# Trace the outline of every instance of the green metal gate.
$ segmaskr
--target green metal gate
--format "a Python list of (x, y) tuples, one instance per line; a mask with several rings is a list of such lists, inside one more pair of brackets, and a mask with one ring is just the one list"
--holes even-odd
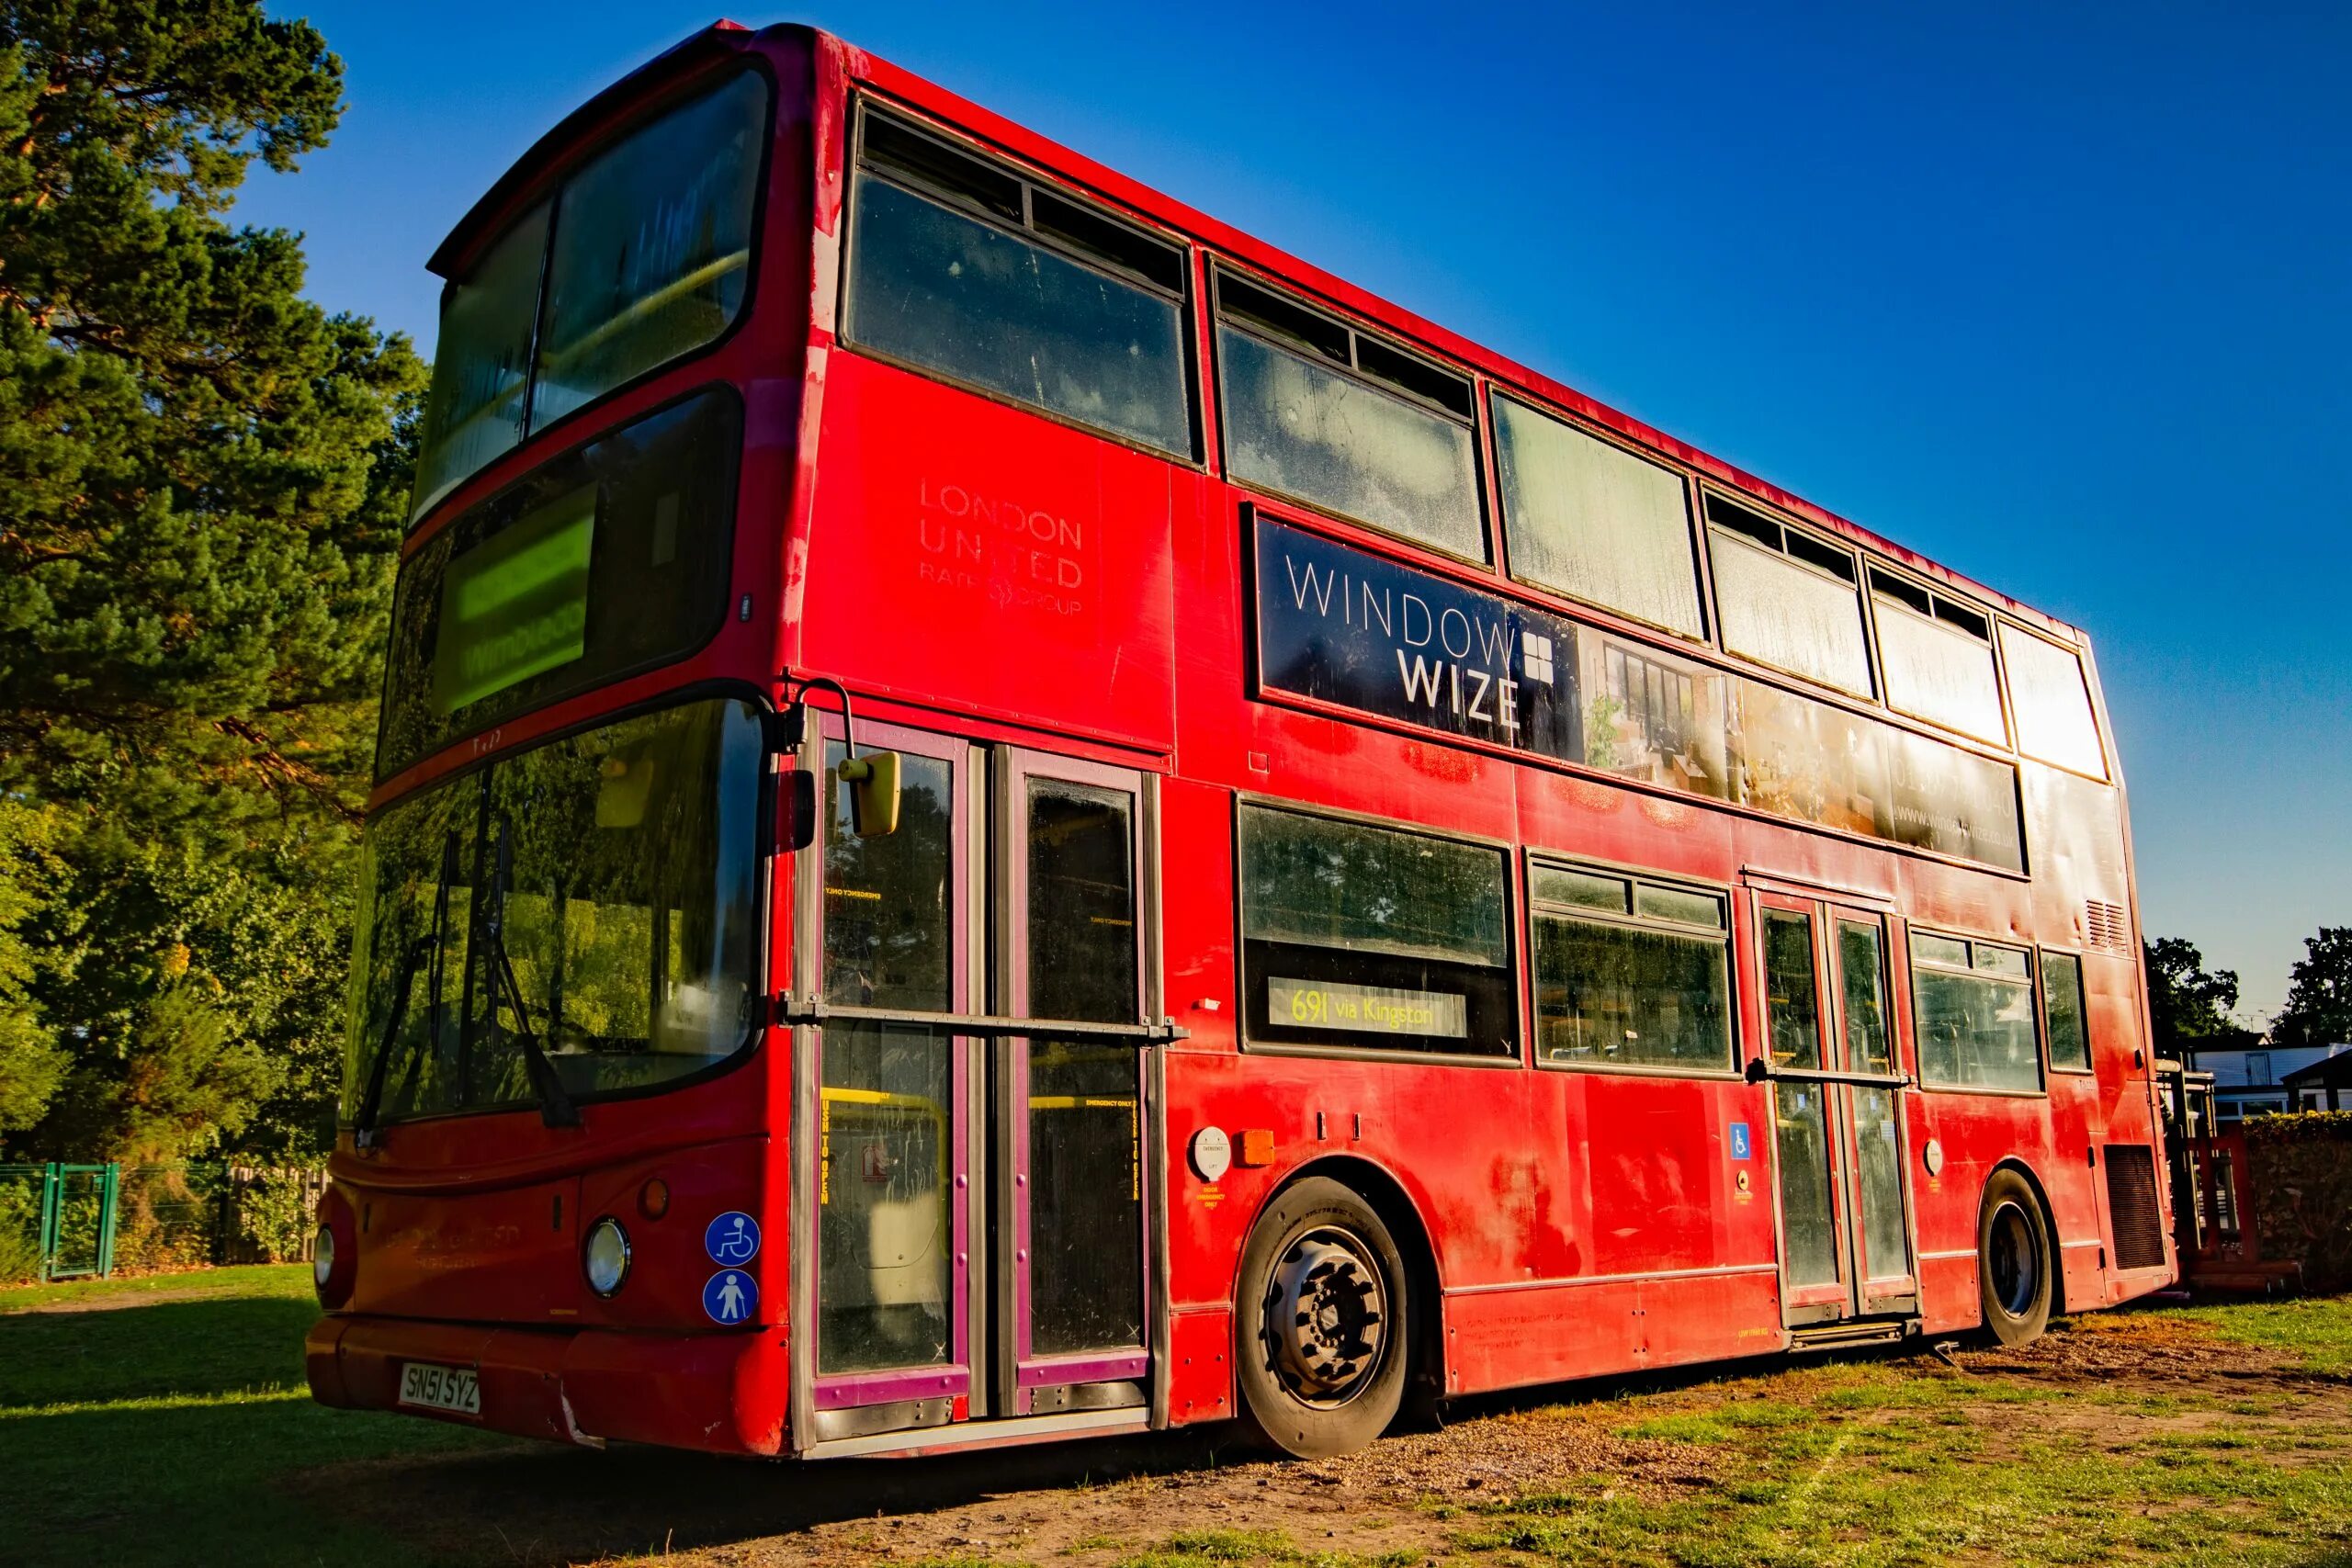
[[(26, 1201), (20, 1206), (25, 1220), (31, 1220), (40, 1258), (40, 1279), (51, 1280), (111, 1274), (117, 1220), (119, 1174), (118, 1165), (74, 1165), (52, 1163), (40, 1166), (0, 1167), (0, 1182), (14, 1179)], [(38, 1187), (38, 1204), (31, 1201)]]

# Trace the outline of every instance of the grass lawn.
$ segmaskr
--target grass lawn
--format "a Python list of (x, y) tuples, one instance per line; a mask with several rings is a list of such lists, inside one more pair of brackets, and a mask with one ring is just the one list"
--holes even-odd
[(1268, 1464), (1172, 1438), (1142, 1442), (1125, 1461), (1086, 1445), (944, 1461), (772, 1468), (641, 1451), (594, 1456), (485, 1437), (438, 1423), (313, 1407), (300, 1381), (300, 1341), (315, 1314), (306, 1269), (296, 1265), (0, 1292), (0, 1563), (560, 1563), (647, 1541), (662, 1564), (864, 1563), (1165, 1568), (1263, 1562), (1303, 1568), (1618, 1562), (1666, 1567), (2178, 1562), (2230, 1568), (2352, 1568), (2352, 1299), (2113, 1313), (2067, 1321), (2025, 1352), (1964, 1348), (1956, 1368), (1926, 1354), (1787, 1360), (1585, 1391), (1572, 1403), (1485, 1401), (1442, 1431), (1407, 1434), (1340, 1461)]
[(321, 1408), (311, 1403), (301, 1369), (301, 1339), (318, 1313), (306, 1264), (0, 1290), (0, 1561), (12, 1564), (345, 1563), (390, 1566), (425, 1561), (394, 1535), (338, 1521), (277, 1490), (277, 1481), (299, 1467), (328, 1461), (507, 1446), (454, 1427)]

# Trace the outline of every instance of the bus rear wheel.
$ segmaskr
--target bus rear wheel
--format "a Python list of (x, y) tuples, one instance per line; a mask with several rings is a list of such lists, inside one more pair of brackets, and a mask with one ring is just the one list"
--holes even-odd
[(2013, 1170), (1997, 1170), (1988, 1183), (1980, 1214), (1978, 1250), (1980, 1289), (1984, 1324), (2003, 1346), (2015, 1347), (2029, 1343), (2044, 1332), (2052, 1309), (2055, 1284), (2051, 1237), (2041, 1206), (2024, 1179)]
[(1368, 1445), (1390, 1425), (1400, 1407), (1408, 1379), (1410, 1316), (1406, 1271), (1396, 1243), (1376, 1212), (1355, 1190), (1327, 1178), (1306, 1178), (1280, 1191), (1258, 1221), (1243, 1255), (1237, 1298), (1237, 1371), (1244, 1419), (1271, 1446), (1301, 1458), (1330, 1457)]

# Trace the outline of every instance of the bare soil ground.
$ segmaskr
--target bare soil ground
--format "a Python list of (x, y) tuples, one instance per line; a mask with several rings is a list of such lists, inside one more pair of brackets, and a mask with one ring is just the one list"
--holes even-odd
[[(769, 1466), (634, 1450), (591, 1454), (530, 1448), (441, 1459), (385, 1460), (311, 1469), (288, 1483), (314, 1504), (351, 1513), (447, 1560), (526, 1563), (599, 1562), (639, 1555), (694, 1566), (1001, 1561), (1108, 1567), (1208, 1532), (1276, 1532), (1299, 1552), (1408, 1561), (1447, 1556), (1456, 1528), (1431, 1508), (1564, 1489), (1656, 1502), (1721, 1485), (1722, 1450), (1622, 1431), (1650, 1417), (1716, 1411), (1742, 1400), (1786, 1399), (1809, 1361), (1733, 1365), (1641, 1380), (1550, 1389), (1456, 1408), (1442, 1429), (1406, 1432), (1340, 1461), (1277, 1461), (1249, 1452), (1228, 1429), (1005, 1450), (961, 1458)], [(2254, 1413), (2292, 1450), (2297, 1427), (2330, 1436), (2310, 1446), (2340, 1464), (2352, 1408), (2352, 1378), (2305, 1370), (2289, 1354), (2227, 1339), (2177, 1314), (2128, 1312), (2063, 1322), (2039, 1343), (2013, 1352), (1985, 1346), (1868, 1359), (1873, 1383), (1933, 1379), (1938, 1388), (1882, 1392), (1930, 1395), (1937, 1409), (1980, 1428), (1988, 1446), (2062, 1436), (2088, 1456), (2210, 1430)], [(1213, 1556), (1238, 1557), (1229, 1535)]]

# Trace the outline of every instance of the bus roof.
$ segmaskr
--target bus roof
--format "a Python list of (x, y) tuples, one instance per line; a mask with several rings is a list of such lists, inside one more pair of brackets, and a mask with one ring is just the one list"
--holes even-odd
[(899, 100), (1045, 172), (1321, 299), (1328, 303), (1456, 362), (1460, 366), (1601, 425), (1724, 485), (1857, 542), (1895, 561), (2087, 648), (2090, 640), (2081, 630), (1845, 517), (1393, 303), (820, 28), (783, 23), (756, 30), (723, 18), (695, 32), (605, 88), (540, 137), (466, 213), (432, 255), (427, 266), (445, 279), (461, 273), (478, 244), (492, 237), (569, 155), (622, 117), (664, 81), (721, 58), (781, 45), (813, 53), (821, 74), (829, 62), (840, 76)]

